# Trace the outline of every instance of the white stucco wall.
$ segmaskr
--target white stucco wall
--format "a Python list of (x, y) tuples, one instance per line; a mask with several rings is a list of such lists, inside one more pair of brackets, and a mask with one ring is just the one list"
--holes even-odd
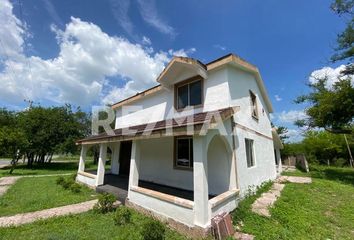
[(216, 195), (220, 194), (229, 190), (230, 180), (231, 159), (231, 155), (227, 150), (225, 144), (221, 139), (220, 136), (215, 136), (211, 141), (209, 145), (207, 154), (208, 162), (208, 184), (209, 194)]
[[(276, 178), (276, 170), (274, 158), (273, 142), (271, 140), (247, 131), (237, 128), (236, 146), (237, 171), (239, 178), (240, 195), (244, 196), (247, 191), (249, 187), (253, 189), (259, 185), (263, 182), (268, 180), (272, 180)], [(245, 138), (253, 139), (254, 141), (255, 162), (255, 166), (248, 168), (247, 164), (245, 148)]]
[(184, 206), (174, 204), (170, 202), (168, 202), (149, 196), (143, 194), (138, 192), (130, 191), (130, 201), (144, 208), (154, 212), (158, 214), (167, 218), (172, 218), (175, 220), (185, 224), (189, 226), (194, 226), (194, 216), (193, 209), (182, 207)]
[(161, 184), (175, 187), (188, 190), (193, 190), (193, 171), (189, 170), (182, 170), (174, 168), (173, 152), (174, 137), (162, 137), (164, 138), (149, 139), (141, 141), (141, 154), (142, 158), (140, 164), (139, 179), (149, 181)]
[[(234, 115), (235, 122), (240, 124), (271, 138), (272, 137), (270, 120), (268, 110), (262, 97), (254, 75), (231, 66), (227, 66), (208, 73), (208, 78), (204, 80), (203, 88), (204, 100), (204, 104), (203, 109), (199, 108), (196, 112), (214, 110), (232, 106), (239, 106), (241, 110)], [(275, 170), (274, 153), (272, 140), (238, 128), (236, 140), (236, 154), (239, 184), (241, 189), (241, 195), (249, 185), (257, 185), (266, 180), (276, 178)], [(193, 190), (193, 172), (173, 168), (173, 137), (165, 137), (160, 139), (148, 139), (142, 141), (141, 164), (140, 179), (190, 190)], [(126, 127), (132, 125), (154, 122), (174, 117), (180, 114), (172, 110), (174, 99), (174, 91), (165, 89), (146, 97), (132, 103), (136, 106), (135, 112), (122, 116), (122, 108), (116, 109), (116, 128)], [(252, 168), (248, 169), (246, 163), (245, 145), (244, 140), (245, 136), (254, 139), (254, 143), (256, 159), (256, 166)], [(249, 89), (256, 94), (257, 98), (259, 120), (253, 119), (251, 113), (250, 98)], [(226, 167), (211, 161), (209, 168), (209, 175), (220, 180), (219, 172)], [(221, 186), (225, 186), (227, 184), (223, 180), (210, 185), (210, 192), (213, 193)], [(217, 149), (212, 150), (214, 159), (220, 154), (220, 158), (226, 158), (221, 153), (217, 155)], [(183, 112), (182, 115), (188, 115), (192, 112)]]

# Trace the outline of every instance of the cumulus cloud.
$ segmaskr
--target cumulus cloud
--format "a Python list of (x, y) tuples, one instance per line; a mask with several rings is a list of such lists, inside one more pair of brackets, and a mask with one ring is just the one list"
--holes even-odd
[(298, 142), (302, 140), (303, 138), (302, 131), (299, 129), (288, 129), (287, 135), (290, 137), (287, 139), (287, 142)]
[(276, 95), (274, 96), (276, 101), (282, 101), (282, 98), (278, 95)]
[(174, 50), (155, 52), (152, 48), (146, 49), (142, 45), (132, 43), (124, 38), (109, 35), (105, 33), (96, 25), (73, 17), (63, 30), (57, 28), (53, 25), (52, 30), (56, 35), (60, 50), (57, 57), (50, 59), (43, 59), (37, 56), (26, 57), (23, 53), (23, 38), (26, 33), (24, 25), (13, 14), (11, 5), (7, 0), (0, 3), (5, 6), (0, 8), (0, 20), (11, 25), (6, 34), (0, 27), (1, 39), (7, 39), (5, 49), (10, 57), (2, 63), (3, 69), (0, 75), (0, 81), (2, 85), (0, 89), (0, 99), (9, 104), (15, 104), (21, 102), (25, 99), (38, 100), (47, 100), (59, 103), (68, 102), (80, 105), (87, 105), (99, 101), (106, 103), (111, 103), (122, 99), (143, 90), (156, 84), (155, 80), (173, 54), (178, 53), (185, 56), (193, 50)]
[(303, 110), (292, 110), (288, 111), (282, 111), (277, 117), (280, 122), (285, 123), (293, 123), (297, 120), (302, 119), (307, 117), (305, 116), (307, 116)]
[[(336, 82), (343, 78), (343, 76), (341, 76), (341, 70), (342, 72), (345, 68), (345, 65), (340, 65), (339, 67), (335, 68), (328, 67), (324, 67), (321, 69), (316, 70), (311, 73), (309, 79), (310, 83), (316, 83), (319, 79), (323, 79), (327, 78), (326, 85), (326, 86), (329, 90), (333, 85)], [(354, 84), (354, 77), (352, 74), (351, 78), (351, 82), (353, 86)]]
[(3, 58), (18, 59), (22, 57), (23, 46), (24, 42), (26, 26), (13, 14), (13, 6), (9, 1), (5, 0), (0, 2), (0, 20), (1, 24), (0, 33), (0, 55)]
[(162, 33), (167, 34), (171, 37), (174, 38), (177, 34), (174, 28), (164, 21), (162, 20), (157, 11), (156, 3), (155, 0), (138, 0), (140, 13), (144, 21)]

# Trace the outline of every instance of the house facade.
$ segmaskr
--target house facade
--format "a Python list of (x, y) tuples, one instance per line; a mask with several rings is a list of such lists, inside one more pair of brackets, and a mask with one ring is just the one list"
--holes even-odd
[[(77, 181), (96, 188), (104, 184), (107, 174), (120, 176), (127, 181), (127, 196), (125, 200), (127, 205), (146, 211), (173, 222), (173, 225), (182, 225), (190, 229), (205, 231), (210, 228), (212, 218), (217, 214), (234, 210), (238, 202), (250, 189), (266, 181), (275, 179), (281, 168), (280, 154), (281, 142), (275, 131), (271, 126), (270, 115), (273, 109), (260, 74), (257, 67), (232, 54), (230, 54), (206, 64), (194, 59), (182, 57), (174, 57), (157, 79), (159, 85), (112, 105), (116, 115), (114, 133), (104, 133), (80, 140), (76, 143), (82, 145)], [(98, 168), (96, 173), (85, 172), (85, 159), (87, 151), (90, 147), (98, 144), (100, 148)], [(104, 170), (108, 147), (112, 153), (110, 170)]]

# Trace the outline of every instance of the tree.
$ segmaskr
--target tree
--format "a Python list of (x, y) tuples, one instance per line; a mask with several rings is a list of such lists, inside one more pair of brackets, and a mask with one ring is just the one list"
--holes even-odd
[(306, 102), (310, 104), (310, 107), (305, 110), (308, 118), (296, 121), (296, 124), (301, 127), (306, 126), (312, 129), (317, 127), (326, 129), (328, 131), (334, 133), (352, 133), (352, 128), (354, 113), (354, 89), (349, 79), (342, 79), (335, 83), (332, 88), (327, 88), (325, 84), (328, 79), (318, 79), (318, 81), (309, 85), (312, 90), (309, 94), (300, 96), (294, 101), (297, 103), (302, 103)]
[(287, 128), (283, 126), (280, 126), (276, 128), (276, 130), (283, 144), (285, 141), (285, 140), (289, 138), (288, 134), (287, 136), (288, 132), (288, 128)]
[(354, 11), (353, 13), (354, 5), (354, 0), (335, 0), (335, 2), (331, 5), (331, 9), (340, 16), (347, 18), (347, 25), (344, 31), (338, 35), (337, 39), (337, 43), (336, 52), (331, 58), (333, 62), (345, 60), (349, 61), (345, 69), (342, 73), (347, 76), (354, 74), (354, 66), (352, 62), (354, 54), (354, 48), (353, 44), (354, 40)]

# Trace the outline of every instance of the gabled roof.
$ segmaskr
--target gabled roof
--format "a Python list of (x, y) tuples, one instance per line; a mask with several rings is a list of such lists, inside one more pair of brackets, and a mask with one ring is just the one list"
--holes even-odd
[[(157, 82), (163, 82), (164, 76), (165, 78), (169, 71), (175, 64), (182, 64), (189, 67), (194, 68), (199, 75), (203, 74), (203, 68), (206, 72), (214, 70), (229, 64), (234, 66), (245, 71), (252, 73), (255, 77), (263, 98), (267, 107), (269, 112), (273, 112), (273, 108), (262, 79), (259, 71), (257, 67), (234, 54), (231, 53), (210, 62), (206, 64), (204, 64), (198, 60), (192, 58), (182, 57), (174, 57), (165, 68), (161, 73), (157, 79)], [(133, 102), (146, 96), (160, 91), (164, 88), (160, 84), (156, 86), (137, 94), (133, 96), (120, 101), (112, 105), (113, 110), (114, 109), (127, 104)], [(205, 78), (207, 76), (201, 76)]]
[[(98, 135), (93, 135), (83, 139), (77, 141), (76, 144), (92, 144), (110, 142), (128, 140), (139, 139), (157, 136), (161, 136), (167, 133), (167, 130), (173, 129), (173, 135), (186, 135), (186, 126), (192, 126), (196, 134), (203, 130), (208, 130), (206, 129), (202, 129), (202, 127), (205, 123), (209, 127), (220, 119), (215, 119), (215, 116), (220, 116), (222, 121), (228, 119), (240, 108), (236, 107), (229, 107), (227, 108), (221, 109), (213, 111), (197, 113), (192, 115), (177, 118), (173, 119), (169, 119), (145, 124), (137, 125), (124, 128), (115, 129), (113, 135), (108, 135), (107, 133), (103, 133)], [(148, 135), (144, 135), (144, 133), (149, 133)]]

